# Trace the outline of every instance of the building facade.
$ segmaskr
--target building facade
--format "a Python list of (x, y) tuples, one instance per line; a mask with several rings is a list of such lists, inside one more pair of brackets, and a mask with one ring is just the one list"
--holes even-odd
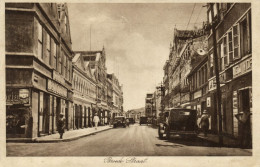
[(113, 74), (107, 74), (107, 77), (110, 82), (111, 80), (112, 88), (112, 103), (111, 108), (112, 106), (111, 114), (114, 119), (115, 116), (122, 115), (123, 115), (123, 96), (122, 85), (120, 85), (118, 78)]
[(151, 118), (152, 118), (153, 114), (153, 102), (154, 104), (153, 99), (153, 95), (155, 94), (151, 93), (147, 93), (146, 95), (145, 102), (145, 116)]
[(64, 113), (66, 120), (66, 129), (68, 130), (72, 128), (72, 72), (72, 56), (70, 31), (67, 4), (43, 3), (5, 3), (5, 16), (6, 24), (5, 37), (6, 45), (5, 49), (6, 57), (6, 120), (7, 124), (6, 129), (7, 138), (33, 138), (54, 133), (56, 133), (57, 128), (56, 123), (60, 113)]
[(73, 121), (73, 128), (76, 129), (83, 128), (92, 127), (92, 118), (94, 114), (96, 108), (92, 107), (96, 104), (96, 96), (97, 92), (96, 85), (96, 81), (93, 73), (92, 72), (88, 62), (86, 64), (84, 61), (83, 57), (80, 53), (76, 53), (73, 59), (73, 92), (74, 90), (73, 99), (74, 104)]
[[(102, 50), (98, 51), (75, 51), (75, 54), (79, 54), (83, 56), (84, 64), (89, 64), (89, 66), (95, 77), (96, 83), (96, 94), (97, 94), (96, 98), (96, 102), (92, 107), (98, 115), (100, 119), (100, 124), (106, 124), (107, 122), (107, 118), (110, 112), (108, 108), (107, 99), (107, 77), (106, 58), (105, 49), (103, 48)], [(93, 114), (92, 117), (94, 116)]]
[[(248, 112), (252, 113), (252, 43), (251, 20), (251, 3), (215, 3), (213, 7), (213, 11), (210, 10), (209, 4), (208, 7), (208, 20), (209, 24), (215, 24), (217, 47), (217, 53), (220, 73), (219, 76), (221, 85), (221, 107), (223, 132), (232, 136), (237, 137), (242, 133), (241, 128), (235, 115), (239, 113)], [(209, 50), (208, 62), (209, 70), (209, 76), (208, 83), (209, 91), (207, 99), (208, 99), (209, 103), (208, 107), (212, 114), (212, 120), (215, 126), (211, 128), (215, 131), (218, 131), (218, 120), (217, 107), (214, 102), (216, 99), (216, 95), (215, 72), (213, 60), (213, 40), (212, 33), (208, 36)], [(249, 129), (248, 133), (251, 138), (252, 130)], [(211, 12), (213, 13), (214, 19), (211, 18)], [(252, 120), (252, 114), (250, 118)]]

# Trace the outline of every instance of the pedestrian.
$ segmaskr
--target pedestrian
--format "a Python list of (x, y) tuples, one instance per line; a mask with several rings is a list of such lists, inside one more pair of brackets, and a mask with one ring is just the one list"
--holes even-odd
[(251, 134), (250, 121), (250, 117), (251, 113), (248, 111), (243, 111), (245, 112), (241, 112), (235, 115), (235, 116), (238, 120), (241, 128), (241, 132), (239, 136), (240, 142), (240, 147), (243, 148), (247, 148), (251, 147), (252, 142), (251, 139)]
[(201, 127), (205, 137), (207, 136), (209, 127), (209, 117), (207, 113), (207, 110), (204, 110), (202, 115), (201, 118), (199, 125), (201, 125)]
[(126, 126), (129, 127), (129, 118), (126, 118)]
[(60, 134), (60, 139), (64, 138), (63, 137), (65, 126), (65, 118), (63, 116), (65, 115), (61, 113), (58, 121), (57, 124), (58, 133)]
[(93, 120), (95, 127), (96, 131), (97, 130), (98, 122), (99, 124), (100, 120), (98, 116), (97, 117), (97, 113), (95, 113), (95, 115), (93, 119)]

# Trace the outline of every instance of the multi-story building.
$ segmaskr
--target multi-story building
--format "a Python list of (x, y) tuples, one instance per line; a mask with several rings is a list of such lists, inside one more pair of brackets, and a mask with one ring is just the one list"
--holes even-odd
[(150, 119), (153, 115), (153, 93), (148, 93), (146, 94), (145, 103), (145, 115), (146, 117), (150, 117)]
[[(165, 108), (169, 108), (169, 96), (170, 98), (169, 89), (169, 68), (170, 66), (169, 61), (168, 59), (165, 63), (163, 68), (164, 72), (163, 82), (164, 90), (164, 95), (162, 97), (163, 108), (161, 109), (164, 110)], [(170, 50), (172, 50), (172, 46), (171, 45)], [(171, 51), (170, 54), (171, 56)]]
[[(219, 68), (220, 74), (219, 74), (221, 90), (221, 103), (222, 123), (223, 127), (222, 131), (227, 134), (237, 137), (241, 134), (241, 128), (235, 116), (236, 114), (246, 112), (252, 112), (252, 43), (251, 20), (251, 3), (215, 3), (211, 12), (209, 3), (208, 6), (208, 12), (207, 10), (209, 24), (214, 25), (216, 30), (217, 52), (219, 63)], [(213, 37), (211, 32), (208, 37), (209, 50), (208, 59), (208, 86), (209, 92), (207, 96), (207, 105), (212, 117), (212, 128), (214, 131), (218, 131), (218, 113), (216, 103), (216, 91), (215, 72), (213, 58)], [(252, 130), (248, 130), (249, 138), (251, 135)], [(213, 18), (211, 17), (213, 11)]]
[[(191, 108), (197, 110), (198, 120), (197, 122), (199, 126), (199, 124), (203, 110), (204, 111), (205, 109), (206, 111), (209, 104), (207, 102), (208, 86), (208, 54), (205, 54), (202, 58), (198, 63), (194, 64), (189, 74), (188, 74), (190, 90), (190, 100)], [(210, 124), (209, 128), (211, 131), (211, 117), (209, 117), (209, 120)]]
[(67, 4), (45, 3), (5, 3), (5, 31), (6, 77), (6, 120), (7, 124), (6, 129), (7, 138), (19, 137), (24, 138), (34, 138), (43, 135), (47, 135), (52, 133), (56, 133), (56, 123), (60, 113), (64, 113), (66, 120), (66, 128), (71, 129), (73, 124), (72, 117), (72, 57), (70, 29)]
[(112, 86), (112, 111), (111, 109), (112, 113), (111, 112), (113, 118), (114, 117), (118, 115), (122, 115), (123, 109), (123, 95), (122, 86), (120, 86), (119, 81), (115, 75), (113, 74), (107, 74), (107, 77), (109, 81), (110, 79)]
[[(92, 107), (98, 115), (101, 120), (100, 124), (104, 124), (105, 119), (109, 114), (109, 112), (107, 102), (107, 88), (106, 83), (107, 85), (106, 60), (105, 50), (104, 48), (100, 51), (75, 51), (75, 54), (79, 54), (82, 55), (84, 62), (84, 64), (88, 63), (90, 68), (93, 73), (95, 77), (96, 83), (96, 95), (97, 93), (96, 99), (96, 103), (92, 105)], [(94, 116), (93, 114), (92, 117)]]
[(110, 78), (111, 74), (107, 74), (107, 102), (109, 111), (111, 111), (108, 116), (107, 121), (109, 124), (109, 120), (110, 121), (112, 117), (113, 107), (113, 87), (112, 80), (111, 76)]
[(73, 128), (76, 129), (82, 128), (91, 127), (92, 118), (94, 114), (95, 110), (94, 110), (93, 106), (96, 105), (96, 82), (94, 74), (90, 67), (90, 66), (89, 62), (85, 62), (82, 55), (80, 53), (76, 53), (72, 61), (73, 63), (73, 93), (74, 91), (73, 98), (74, 105), (73, 120)]

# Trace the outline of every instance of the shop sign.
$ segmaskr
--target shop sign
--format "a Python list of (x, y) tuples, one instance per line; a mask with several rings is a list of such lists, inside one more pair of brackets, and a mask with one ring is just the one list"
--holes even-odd
[(211, 98), (209, 97), (207, 97), (207, 107), (211, 107)]
[(48, 80), (47, 90), (51, 92), (59, 95), (65, 97), (67, 97), (67, 89), (62, 86), (51, 80)]
[(216, 79), (214, 78), (210, 80), (209, 83), (209, 91), (215, 90), (216, 89), (216, 85), (215, 82), (216, 84)]
[(56, 82), (60, 83), (64, 85), (65, 84), (65, 80), (64, 79), (58, 72), (54, 71), (53, 72), (53, 80), (58, 81)]
[(29, 104), (29, 89), (7, 89), (6, 92), (6, 103), (13, 104)]
[(200, 90), (194, 93), (194, 99), (198, 98), (202, 96), (202, 91)]
[(175, 29), (175, 37), (178, 38), (182, 40), (186, 40), (192, 38), (197, 38), (203, 36), (207, 34), (207, 32), (202, 28), (203, 29), (191, 30), (179, 30)]
[(237, 65), (233, 67), (233, 78), (235, 78), (244, 74), (251, 71), (252, 69), (252, 59), (251, 57), (247, 59)]

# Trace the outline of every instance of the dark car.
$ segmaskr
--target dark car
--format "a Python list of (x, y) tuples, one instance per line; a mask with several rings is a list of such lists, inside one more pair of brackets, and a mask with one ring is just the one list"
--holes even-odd
[(124, 116), (118, 116), (114, 118), (112, 123), (114, 128), (119, 127), (124, 127), (125, 129), (126, 125), (126, 120)]
[(165, 111), (161, 119), (162, 120), (159, 124), (158, 133), (160, 139), (162, 139), (164, 134), (166, 134), (166, 138), (169, 139), (171, 135), (178, 135), (182, 137), (193, 137), (197, 136), (197, 112), (196, 110), (180, 108), (171, 108)]
[(148, 124), (148, 118), (143, 116), (141, 117), (140, 118), (140, 125), (143, 124)]
[(134, 124), (135, 122), (134, 118), (126, 118), (128, 119), (130, 124)]

